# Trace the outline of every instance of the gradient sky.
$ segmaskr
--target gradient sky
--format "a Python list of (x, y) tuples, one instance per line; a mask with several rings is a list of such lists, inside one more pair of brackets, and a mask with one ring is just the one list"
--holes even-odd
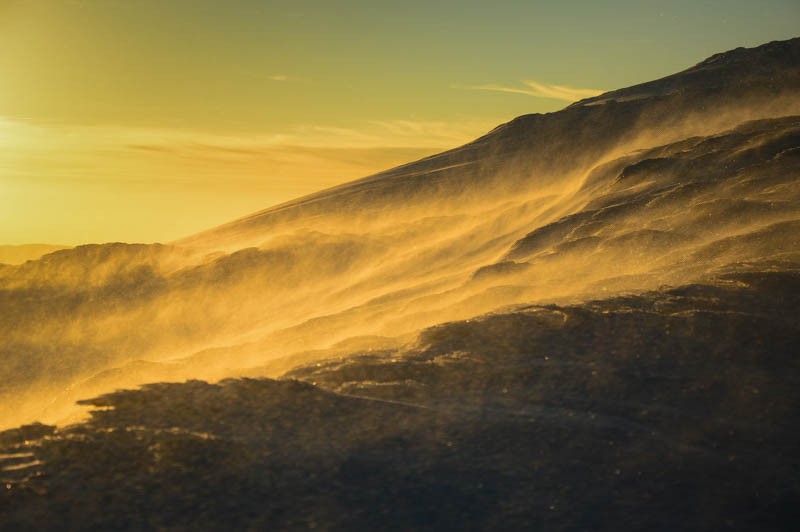
[(169, 241), (292, 198), (464, 143), (519, 114), (554, 111), (579, 98), (671, 74), (721, 51), (800, 35), (800, 4), (797, 0), (743, 1), (477, 1), (440, 2), (195, 0), (0, 0), (0, 244), (43, 242), (66, 244), (109, 241)]

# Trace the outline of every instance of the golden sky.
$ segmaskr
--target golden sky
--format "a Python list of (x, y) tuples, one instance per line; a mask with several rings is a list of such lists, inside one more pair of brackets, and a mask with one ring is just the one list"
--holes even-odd
[(555, 111), (573, 100), (680, 71), (718, 51), (797, 36), (800, 6), (795, 0), (758, 2), (690, 1), (430, 2), (211, 0), (0, 0), (0, 244), (43, 242), (66, 244), (111, 241), (169, 241), (292, 198), (462, 144), (519, 114)]

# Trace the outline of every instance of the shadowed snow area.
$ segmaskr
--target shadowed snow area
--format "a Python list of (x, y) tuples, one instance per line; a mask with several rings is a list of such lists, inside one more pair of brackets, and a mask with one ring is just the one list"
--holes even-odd
[(449, 529), (719, 529), (779, 528), (794, 523), (798, 493), (796, 463), (800, 439), (797, 429), (800, 323), (794, 311), (800, 303), (800, 270), (727, 274), (707, 283), (567, 306), (530, 306), (428, 329), (408, 348), (359, 353), (295, 369), (282, 380), (233, 379), (219, 383), (151, 384), (135, 391), (117, 391), (85, 402), (96, 409), (86, 423), (60, 429), (32, 424), (0, 434), (2, 523), (10, 529), (73, 528), (117, 529)]

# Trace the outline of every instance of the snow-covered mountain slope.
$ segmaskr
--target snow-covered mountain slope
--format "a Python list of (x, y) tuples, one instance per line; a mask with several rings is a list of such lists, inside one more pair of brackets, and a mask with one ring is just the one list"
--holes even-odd
[(19, 266), (0, 266), (0, 424), (8, 426), (37, 419), (54, 422), (72, 419), (75, 400), (121, 387), (156, 381), (260, 375), (275, 376), (301, 362), (346, 353), (349, 345), (361, 350), (411, 344), (421, 330), (446, 321), (467, 319), (518, 304), (565, 304), (695, 282), (745, 268), (791, 268), (798, 263), (800, 144), (800, 39), (723, 53), (677, 75), (577, 103), (557, 113), (521, 116), (465, 146), (270, 209), (167, 245), (102, 244), (59, 251)]

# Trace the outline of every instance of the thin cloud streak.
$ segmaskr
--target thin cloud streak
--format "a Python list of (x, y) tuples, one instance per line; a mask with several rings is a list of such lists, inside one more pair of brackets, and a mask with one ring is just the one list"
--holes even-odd
[(13, 180), (30, 184), (58, 182), (65, 186), (69, 183), (151, 183), (159, 186), (168, 183), (226, 183), (232, 186), (249, 186), (255, 181), (280, 187), (280, 182), (291, 181), (296, 185), (292, 190), (299, 194), (356, 178), (463, 144), (489, 130), (495, 124), (480, 120), (445, 122), (418, 120), (393, 120), (365, 122), (356, 127), (339, 127), (313, 124), (299, 125), (275, 132), (256, 134), (227, 134), (177, 129), (94, 126), (44, 125), (0, 117), (0, 171), (6, 181)]
[(450, 122), (415, 120), (392, 120), (363, 122), (352, 127), (318, 124), (307, 124), (259, 134), (210, 132), (184, 129), (45, 124), (0, 117), (0, 242), (13, 243), (44, 241), (73, 243), (114, 240), (143, 241), (168, 241), (283, 202), (458, 146), (489, 130), (495, 123), (476, 119)]
[(495, 84), (469, 85), (455, 85), (452, 87), (461, 89), (491, 91), (525, 95), (535, 97), (556, 99), (569, 102), (573, 102), (586, 98), (597, 96), (605, 92), (604, 90), (585, 88), (580, 88), (557, 85), (552, 85), (543, 83), (533, 80), (526, 80), (522, 81), (523, 87), (511, 87)]

